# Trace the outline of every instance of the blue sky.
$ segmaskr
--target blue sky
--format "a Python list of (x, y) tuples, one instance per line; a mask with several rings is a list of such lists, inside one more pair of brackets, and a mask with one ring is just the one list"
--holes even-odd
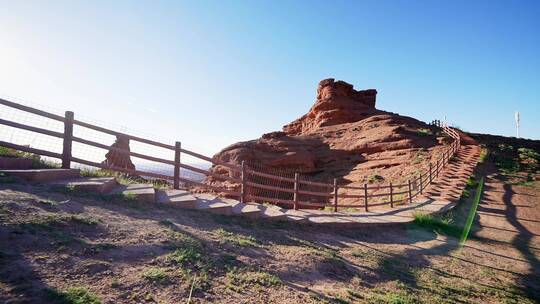
[(450, 122), (468, 131), (507, 135), (515, 135), (514, 110), (522, 112), (522, 137), (540, 139), (540, 2), (534, 1), (181, 1), (0, 1), (0, 96), (61, 110), (73, 110), (78, 115), (172, 141), (181, 140), (184, 147), (211, 154), (236, 141), (256, 138), (264, 133), (276, 130), (308, 111), (315, 99), (316, 84), (322, 79), (331, 77), (353, 83), (357, 89), (374, 88), (378, 90), (378, 108), (428, 121), (447, 116)]

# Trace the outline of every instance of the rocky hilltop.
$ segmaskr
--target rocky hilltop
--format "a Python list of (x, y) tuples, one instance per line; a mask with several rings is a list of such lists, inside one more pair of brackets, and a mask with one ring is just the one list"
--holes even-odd
[[(313, 180), (329, 181), (336, 177), (343, 184), (361, 185), (371, 183), (406, 180), (410, 175), (427, 165), (428, 161), (442, 146), (437, 144), (445, 140), (437, 129), (415, 119), (376, 109), (376, 89), (355, 90), (352, 84), (332, 79), (325, 79), (318, 84), (316, 101), (307, 114), (284, 126), (281, 131), (264, 134), (261, 138), (233, 144), (225, 148), (213, 157), (218, 160), (238, 164), (245, 160), (247, 164), (269, 172), (298, 172)], [(234, 188), (239, 185), (219, 181), (210, 177), (204, 182)], [(214, 172), (228, 174), (228, 169), (218, 165), (211, 168)]]

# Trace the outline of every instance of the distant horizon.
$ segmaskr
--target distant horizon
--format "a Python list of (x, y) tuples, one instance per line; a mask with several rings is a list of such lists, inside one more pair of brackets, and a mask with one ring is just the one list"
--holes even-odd
[(158, 1), (150, 3), (121, 1), (88, 3), (80, 1), (5, 1), (0, 16), (0, 66), (5, 73), (0, 73), (0, 97), (62, 111), (72, 110), (80, 117), (155, 138), (181, 142), (188, 149), (210, 156), (233, 143), (259, 138), (263, 134), (280, 130), (282, 126), (305, 114), (314, 103), (318, 81), (333, 78), (351, 83), (357, 89), (378, 89), (376, 108), (427, 122), (447, 117), (449, 123), (469, 132), (515, 137), (514, 111), (521, 112), (520, 138), (540, 140), (540, 65), (540, 3), (533, 1), (510, 3), (502, 1), (446, 3), (387, 1), (338, 2), (330, 6), (324, 1), (269, 2), (253, 1), (218, 2)]

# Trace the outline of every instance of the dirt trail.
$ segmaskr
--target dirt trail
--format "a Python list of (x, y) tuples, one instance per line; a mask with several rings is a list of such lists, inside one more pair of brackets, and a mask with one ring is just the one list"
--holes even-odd
[(537, 289), (540, 282), (540, 191), (538, 191), (538, 184), (525, 186), (510, 182), (507, 177), (499, 174), (493, 165), (489, 164), (483, 170), (486, 175), (483, 197), (478, 208), (475, 236), (488, 243), (499, 244), (504, 250), (504, 254), (510, 258), (509, 263), (522, 264), (521, 270), (525, 274), (520, 283), (526, 286), (536, 285)]
[[(435, 229), (410, 225), (402, 227), (340, 230), (277, 223), (273, 224), (173, 209), (122, 201), (104, 201), (98, 198), (52, 192), (48, 189), (20, 184), (0, 184), (0, 303), (55, 303), (47, 295), (51, 290), (64, 291), (74, 286), (81, 286), (93, 293), (104, 303), (185, 303), (190, 293), (191, 280), (195, 274), (206, 281), (193, 292), (193, 303), (525, 303), (536, 303), (540, 297), (540, 268), (539, 209), (540, 181), (526, 186), (512, 185), (489, 164), (479, 172), (487, 176), (484, 196), (479, 206), (471, 237), (461, 249), (457, 238)], [(470, 199), (462, 201), (448, 217), (457, 225), (462, 223), (470, 208)]]

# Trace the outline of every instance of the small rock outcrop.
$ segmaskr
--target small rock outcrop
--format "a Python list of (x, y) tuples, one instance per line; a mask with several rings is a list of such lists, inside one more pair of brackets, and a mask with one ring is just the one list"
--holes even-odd
[(283, 127), (283, 131), (289, 135), (295, 135), (306, 134), (316, 130), (321, 127), (332, 125), (354, 122), (373, 114), (375, 107), (377, 90), (373, 89), (358, 91), (355, 90), (352, 85), (342, 81), (336, 81), (332, 78), (320, 81), (317, 90), (317, 98), (315, 103), (307, 114)]
[[(111, 149), (105, 156), (106, 159), (101, 163), (108, 166), (114, 167), (132, 170), (135, 170), (135, 166), (132, 162), (129, 155), (121, 152), (117, 151)], [(129, 142), (129, 138), (125, 136), (118, 135), (115, 142), (110, 147), (124, 150), (130, 152)]]

